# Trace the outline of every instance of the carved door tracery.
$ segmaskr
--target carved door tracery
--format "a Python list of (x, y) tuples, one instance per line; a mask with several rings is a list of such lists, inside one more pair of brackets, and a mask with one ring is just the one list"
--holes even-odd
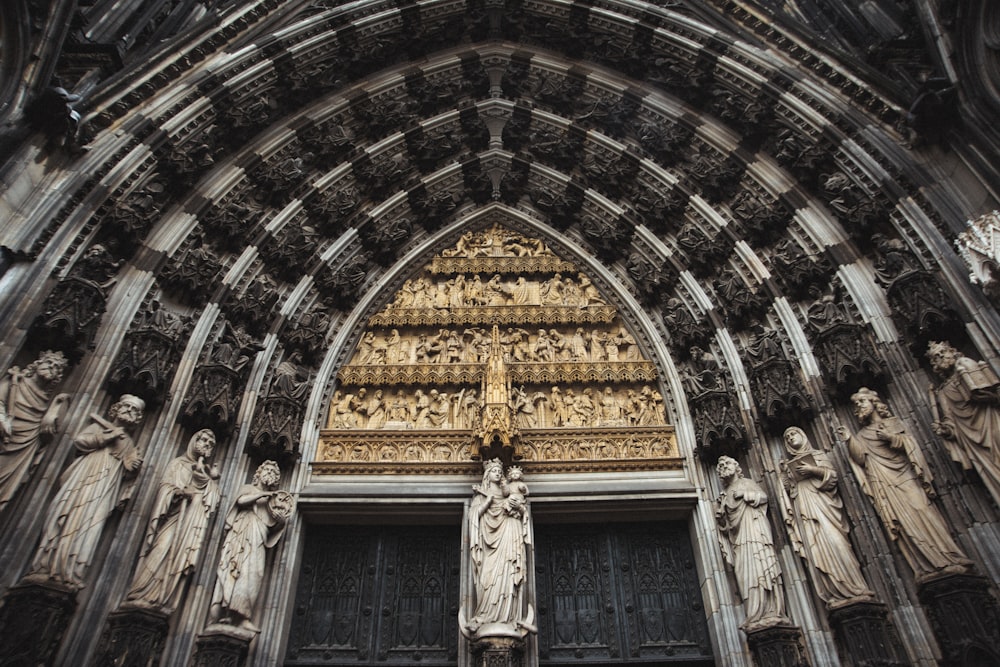
[(433, 667), (455, 664), (457, 657), (460, 536), (458, 527), (342, 526), (314, 526), (309, 529), (297, 593), (285, 665), (427, 665)]
[(535, 531), (540, 665), (604, 664), (685, 665), (709, 665), (713, 663), (687, 525), (682, 522), (591, 525), (539, 525)]

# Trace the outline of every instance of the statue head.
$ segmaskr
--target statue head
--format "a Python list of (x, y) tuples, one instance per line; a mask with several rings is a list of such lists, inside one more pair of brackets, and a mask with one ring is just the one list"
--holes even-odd
[(130, 426), (134, 426), (140, 423), (144, 416), (145, 402), (140, 398), (134, 395), (128, 394), (123, 394), (119, 399), (119, 401), (113, 404), (109, 410), (109, 416), (113, 421), (125, 424)]
[(484, 483), (491, 481), (494, 482), (499, 482), (503, 475), (503, 463), (498, 459), (492, 459), (488, 461), (484, 461), (483, 465), (484, 469), (483, 478)]
[(937, 373), (944, 375), (948, 375), (953, 368), (960, 354), (948, 341), (931, 341), (928, 345), (926, 356), (930, 362), (933, 370)]
[(742, 477), (742, 469), (738, 462), (734, 459), (728, 456), (721, 456), (718, 460), (716, 468), (718, 474), (721, 480), (725, 483), (734, 478)]
[(46, 350), (41, 353), (37, 359), (26, 367), (25, 373), (29, 376), (35, 374), (41, 379), (46, 382), (54, 384), (58, 383), (62, 380), (64, 372), (68, 365), (68, 361), (61, 351), (56, 351)]
[(214, 433), (211, 429), (203, 429), (193, 434), (189, 441), (187, 451), (189, 457), (193, 459), (204, 458), (211, 458), (216, 444), (216, 437)]
[(513, 481), (517, 481), (523, 478), (523, 470), (518, 466), (511, 466), (508, 470), (507, 474), (508, 480)]
[(854, 411), (857, 418), (863, 423), (867, 423), (875, 413), (883, 419), (892, 415), (888, 407), (880, 398), (877, 392), (865, 387), (863, 387), (851, 396), (851, 400), (854, 405)]
[(810, 449), (808, 438), (803, 429), (793, 426), (788, 428), (784, 431), (783, 438), (787, 452), (793, 456), (797, 455), (809, 449)]
[(275, 489), (280, 481), (280, 469), (277, 463), (272, 460), (266, 460), (258, 466), (252, 481), (253, 485), (269, 490)]

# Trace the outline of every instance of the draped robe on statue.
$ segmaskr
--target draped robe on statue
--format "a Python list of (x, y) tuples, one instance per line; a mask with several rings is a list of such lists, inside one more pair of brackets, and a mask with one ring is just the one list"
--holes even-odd
[(724, 539), (721, 540), (723, 551), (733, 567), (739, 589), (745, 604), (746, 620), (743, 627), (747, 631), (788, 621), (785, 616), (781, 572), (775, 556), (773, 537), (766, 515), (766, 497), (755, 507), (748, 502), (747, 497), (763, 497), (763, 492), (755, 482), (743, 477), (736, 477), (719, 497), (717, 513), (717, 520)]
[(525, 544), (527, 529), (523, 518), (508, 511), (502, 491), (498, 485), (483, 484), (484, 488), (477, 486), (470, 508), (470, 539), (476, 586), (476, 605), (472, 623), (478, 625), (497, 623), (514, 625), (525, 618), (524, 601), (527, 560)]
[[(996, 502), (1000, 505), (1000, 407), (997, 403), (995, 386), (991, 391), (975, 391), (967, 387), (962, 380), (961, 372), (970, 370), (974, 372), (979, 371), (979, 363), (961, 356), (956, 362), (956, 372), (946, 379), (937, 390), (937, 398), (942, 413), (953, 430), (954, 440), (945, 438), (944, 442), (953, 460), (959, 463), (966, 469), (975, 468)], [(996, 380), (991, 370), (989, 376), (991, 380)]]
[(8, 371), (8, 376), (0, 385), (0, 391), (6, 388), (6, 395), (0, 395), (0, 399), (6, 404), (6, 411), (11, 419), (11, 435), (6, 439), (0, 438), (0, 509), (11, 500), (30, 470), (41, 443), (42, 427), (54, 401), (48, 392), (33, 378), (25, 377), (20, 370), (15, 368)]
[(207, 479), (202, 483), (195, 479), (194, 468), (200, 464), (193, 451), (194, 443), (193, 438), (186, 455), (173, 459), (166, 469), (155, 500), (146, 541), (146, 545), (127, 596), (127, 600), (172, 612), (176, 605), (181, 583), (184, 577), (196, 567), (209, 519), (219, 500), (218, 484), (212, 479)]
[(969, 562), (951, 536), (944, 519), (931, 502), (928, 492), (933, 493), (930, 486), (932, 477), (917, 443), (903, 429), (897, 418), (892, 417), (886, 420), (866, 425), (848, 440), (848, 448), (852, 467), (866, 494), (870, 497), (890, 535), (894, 540), (919, 579), (953, 566), (963, 571)]
[(227, 535), (221, 551), (216, 589), (212, 604), (221, 604), (222, 609), (235, 612), (244, 618), (250, 618), (264, 579), (266, 562), (266, 550), (275, 546), (283, 535), (286, 523), (283, 519), (275, 516), (268, 507), (267, 498), (258, 498), (248, 503), (240, 503), (246, 498), (259, 496), (262, 492), (257, 486), (249, 484), (242, 487), (233, 506), (226, 518)]
[(42, 575), (51, 580), (77, 587), (83, 586), (86, 570), (92, 561), (106, 521), (120, 501), (124, 500), (122, 492), (123, 477), (128, 466), (140, 456), (130, 436), (124, 434), (114, 438), (114, 433), (124, 433), (119, 429), (109, 429), (106, 423), (92, 423), (77, 435), (73, 445), (84, 455), (75, 460), (60, 478), (60, 488), (50, 507), (41, 542), (32, 567), (31, 575)]
[[(842, 501), (836, 491), (837, 475), (826, 453), (805, 447), (800, 456), (782, 464), (789, 483), (789, 491), (802, 533), (801, 537), (810, 561), (816, 571), (816, 587), (821, 598), (829, 604), (860, 597), (872, 597), (848, 539), (848, 525)], [(823, 469), (823, 478), (796, 473), (795, 465), (802, 456), (813, 461), (812, 465)]]

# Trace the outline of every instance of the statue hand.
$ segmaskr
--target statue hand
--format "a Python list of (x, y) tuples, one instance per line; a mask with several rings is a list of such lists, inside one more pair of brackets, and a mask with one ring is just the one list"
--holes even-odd
[(137, 456), (127, 460), (124, 464), (127, 471), (132, 472), (137, 471), (140, 467), (142, 463), (142, 457)]
[(851, 436), (849, 432), (846, 427), (841, 425), (836, 427), (835, 432), (836, 437), (840, 440), (845, 442), (849, 440)]
[(10, 416), (4, 413), (0, 418), (0, 440), (5, 440), (11, 436), (12, 432), (12, 422)]
[(936, 420), (931, 423), (932, 430), (935, 434), (945, 439), (951, 440), (955, 439), (955, 435), (954, 430), (951, 425), (946, 422)]

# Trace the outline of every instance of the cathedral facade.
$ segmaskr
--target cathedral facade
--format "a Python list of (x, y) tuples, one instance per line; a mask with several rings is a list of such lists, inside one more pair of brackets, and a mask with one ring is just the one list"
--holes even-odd
[(986, 0), (656, 0), (392, 0), (13, 1), (0, 7), (0, 617), (0, 664), (21, 665), (788, 665), (1000, 665), (1000, 275), (1000, 12)]

